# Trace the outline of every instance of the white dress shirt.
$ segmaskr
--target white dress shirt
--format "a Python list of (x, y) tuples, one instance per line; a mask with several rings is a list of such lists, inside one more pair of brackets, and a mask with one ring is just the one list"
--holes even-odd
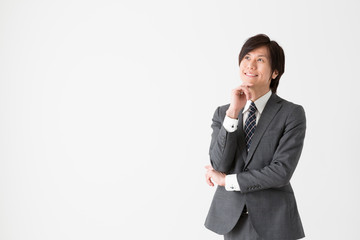
[[(269, 99), (272, 93), (271, 90), (254, 102), (254, 103), (257, 109), (255, 113), (256, 117), (256, 124), (258, 124), (258, 122), (265, 107), (265, 106)], [(225, 189), (228, 191), (241, 191), (240, 187), (238, 183), (236, 174), (230, 174), (225, 177)], [(238, 119), (233, 119), (227, 116), (226, 115), (223, 124), (224, 128), (229, 132), (233, 132), (237, 130), (238, 124)], [(245, 122), (247, 118), (249, 113), (249, 109), (251, 102), (249, 99), (246, 103), (242, 113), (243, 115), (243, 125), (245, 128)]]

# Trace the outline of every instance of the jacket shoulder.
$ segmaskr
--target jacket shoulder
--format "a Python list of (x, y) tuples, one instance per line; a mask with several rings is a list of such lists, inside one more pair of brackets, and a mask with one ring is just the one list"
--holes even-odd
[(281, 110), (283, 113), (287, 113), (287, 114), (291, 120), (293, 118), (297, 118), (304, 119), (305, 117), (305, 111), (302, 105), (298, 104), (292, 102), (275, 95), (276, 101), (280, 104), (282, 105)]
[(225, 104), (227, 105), (222, 105), (217, 107), (215, 111), (214, 116), (218, 116), (219, 117), (224, 118), (226, 114), (226, 112), (228, 109), (230, 105), (231, 104)]
[(281, 105), (282, 103), (282, 107), (290, 110), (298, 109), (299, 110), (303, 110), (304, 108), (303, 109), (302, 105), (294, 103), (288, 100), (282, 98), (275, 94), (276, 99)]
[(220, 113), (224, 114), (225, 116), (227, 109), (228, 111), (228, 109), (230, 105), (231, 104), (226, 104), (218, 107)]

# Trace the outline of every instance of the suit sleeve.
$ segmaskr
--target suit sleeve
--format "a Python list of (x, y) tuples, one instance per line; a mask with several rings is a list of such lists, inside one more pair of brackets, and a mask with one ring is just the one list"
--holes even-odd
[(290, 180), (299, 160), (302, 150), (305, 136), (306, 124), (306, 119), (304, 109), (297, 104), (293, 111), (289, 114), (285, 123), (285, 129), (283, 134), (279, 141), (279, 144), (274, 154), (270, 164), (261, 169), (255, 170), (250, 170), (243, 172), (237, 174), (238, 182), (243, 193), (261, 190), (271, 188), (278, 188), (287, 185), (290, 181)]
[(220, 172), (227, 173), (231, 169), (234, 160), (237, 147), (237, 137), (236, 132), (227, 132), (223, 125), (223, 121), (225, 116), (225, 108), (218, 107), (215, 112), (213, 117), (211, 126), (213, 130), (209, 153), (210, 157), (210, 161), (212, 166), (215, 170)]

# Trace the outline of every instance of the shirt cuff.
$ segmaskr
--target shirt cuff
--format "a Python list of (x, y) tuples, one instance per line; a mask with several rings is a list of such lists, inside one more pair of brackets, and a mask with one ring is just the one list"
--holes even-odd
[(233, 119), (227, 116), (225, 116), (223, 123), (223, 125), (227, 132), (235, 132), (237, 130), (238, 124), (238, 119)]
[(225, 176), (225, 189), (228, 191), (241, 191), (240, 187), (237, 180), (237, 174), (230, 174)]

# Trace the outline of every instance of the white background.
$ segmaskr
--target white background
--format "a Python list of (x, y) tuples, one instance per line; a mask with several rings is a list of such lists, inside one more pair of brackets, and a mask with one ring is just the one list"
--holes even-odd
[(214, 189), (205, 184), (203, 166), (207, 164), (211, 130), (211, 118), (216, 107), (229, 102), (231, 89), (239, 84), (237, 57), (242, 45), (247, 38), (259, 33), (266, 33), (284, 48), (286, 56), (286, 70), (280, 82), (278, 94), (284, 98), (304, 106), (307, 115), (308, 127), (303, 154), (292, 180), (307, 239), (358, 239), (359, 196), (359, 82), (360, 56), (359, 1), (253, 1), (215, 0), (94, 1), (77, 0), (53, 1), (40, 1), (0, 0), (0, 239), (8, 240), (87, 239), (223, 239), (203, 227)]

